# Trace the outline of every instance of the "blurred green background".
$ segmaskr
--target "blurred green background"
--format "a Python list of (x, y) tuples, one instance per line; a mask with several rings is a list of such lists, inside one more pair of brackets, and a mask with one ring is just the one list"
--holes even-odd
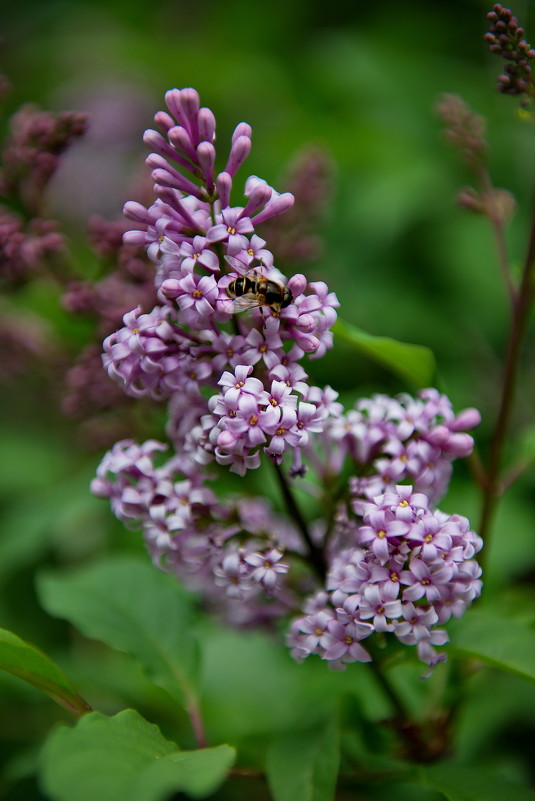
[[(333, 190), (321, 228), (323, 255), (307, 269), (311, 279), (327, 281), (341, 301), (340, 317), (372, 333), (429, 346), (437, 357), (439, 387), (449, 394), (456, 409), (476, 405), (484, 416), (478, 440), (483, 454), (495, 414), (508, 317), (507, 301), (488, 222), (457, 207), (456, 191), (473, 180), (443, 138), (434, 107), (441, 92), (456, 92), (488, 120), (491, 171), (496, 185), (510, 189), (519, 205), (508, 233), (512, 262), (520, 270), (527, 242), (534, 184), (534, 122), (520, 120), (515, 100), (496, 93), (494, 86), (502, 63), (488, 54), (483, 38), (490, 4), (476, 0), (431, 3), (424, 0), (330, 3), (307, 0), (275, 0), (254, 6), (245, 0), (143, 1), (4, 0), (0, 13), (4, 42), (0, 53), (2, 69), (13, 86), (4, 103), (2, 128), (7, 132), (9, 115), (24, 101), (46, 108), (86, 110), (93, 116), (89, 135), (69, 151), (50, 191), (50, 209), (68, 232), (77, 269), (91, 273), (84, 221), (93, 212), (116, 218), (140, 174), (146, 151), (140, 139), (168, 88), (194, 86), (218, 119), (218, 143), (223, 153), (236, 124), (243, 119), (253, 127), (253, 149), (241, 175), (258, 174), (282, 192), (286, 167), (306, 144), (324, 147), (334, 166)], [(67, 626), (46, 616), (35, 598), (34, 575), (43, 565), (74, 563), (116, 550), (143, 550), (138, 538), (112, 522), (106, 506), (89, 496), (88, 483), (101, 456), (80, 447), (75, 423), (64, 420), (59, 410), (60, 387), (50, 388), (38, 369), (2, 389), (0, 432), (0, 487), (3, 525), (0, 543), (0, 622), (69, 664), (77, 677), (84, 675), (83, 663), (91, 665), (88, 646), (71, 641)], [(35, 747), (60, 711), (17, 682), (0, 678), (0, 743), (5, 744), (7, 774), (24, 779), (5, 796), (11, 799), (40, 797), (29, 775)], [(490, 564), (489, 587), (528, 586), (535, 566), (533, 472), (528, 472), (503, 508)], [(398, 379), (339, 344), (322, 360), (309, 366), (316, 383), (330, 383), (348, 399), (378, 391), (397, 392), (408, 389)], [(62, 311), (55, 287), (37, 282), (8, 301), (13, 308), (28, 308), (44, 315), (75, 355), (89, 331)], [(517, 413), (517, 425), (529, 421), (534, 399), (533, 327), (527, 335)], [(443, 509), (477, 517), (478, 501), (463, 465)], [(127, 676), (116, 690), (122, 700), (139, 691), (140, 677), (96, 648), (103, 672)], [(517, 2), (512, 9), (530, 34), (535, 38), (535, 2)], [(89, 668), (85, 677), (98, 698), (99, 679)], [(145, 688), (148, 709), (166, 706)], [(513, 430), (510, 450), (518, 449)]]

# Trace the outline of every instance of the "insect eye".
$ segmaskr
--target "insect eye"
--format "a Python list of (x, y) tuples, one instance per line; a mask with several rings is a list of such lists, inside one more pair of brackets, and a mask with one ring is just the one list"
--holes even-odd
[(290, 290), (286, 289), (285, 289), (283, 293), (283, 299), (281, 303), (281, 308), (285, 308), (290, 305), (293, 301), (293, 296)]

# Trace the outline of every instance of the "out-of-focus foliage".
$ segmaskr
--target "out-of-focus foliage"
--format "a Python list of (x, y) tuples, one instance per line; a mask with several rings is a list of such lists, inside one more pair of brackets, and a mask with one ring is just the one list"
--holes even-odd
[[(369, 333), (431, 348), (437, 360), (439, 387), (447, 391), (457, 409), (476, 405), (484, 417), (477, 438), (484, 459), (494, 418), (509, 310), (487, 221), (456, 207), (456, 191), (470, 179), (441, 135), (434, 107), (441, 92), (457, 92), (487, 119), (494, 183), (513, 191), (519, 208), (507, 232), (513, 263), (520, 265), (526, 249), (533, 190), (533, 121), (519, 119), (514, 100), (494, 92), (496, 68), (483, 43), (488, 5), (480, 0), (433, 3), (415, 0), (326, 5), (312, 0), (250, 4), (244, 0), (142, 1), (7, 0), (3, 5), (2, 69), (12, 85), (3, 102), (3, 133), (14, 110), (26, 101), (54, 110), (73, 109), (90, 113), (90, 133), (67, 154), (48, 194), (49, 212), (64, 223), (78, 276), (96, 278), (98, 266), (84, 235), (88, 214), (119, 218), (123, 202), (135, 194), (143, 181), (141, 136), (169, 87), (196, 86), (205, 104), (218, 111), (218, 139), (226, 141), (242, 118), (254, 127), (254, 148), (246, 168), (284, 190), (285, 168), (306, 144), (325, 148), (334, 167), (333, 191), (320, 230), (323, 251), (306, 269), (311, 280), (326, 280), (341, 300), (340, 317)], [(63, 581), (40, 576), (41, 603), (36, 594), (36, 577), (44, 568), (62, 571), (115, 555), (126, 560), (144, 553), (138, 537), (114, 523), (104, 504), (89, 495), (89, 481), (101, 456), (61, 410), (64, 374), (72, 358), (90, 340), (90, 327), (61, 308), (59, 287), (49, 278), (39, 279), (0, 301), (2, 317), (36, 314), (53, 357), (47, 365), (37, 360), (2, 384), (0, 426), (0, 624), (46, 652), (96, 710), (113, 715), (131, 705), (161, 729), (157, 737), (176, 739), (183, 748), (196, 748), (183, 710), (143, 674), (133, 659), (90, 638), (107, 638), (89, 627), (76, 633), (53, 606)], [(485, 653), (488, 668), (469, 677), (467, 703), (456, 721), (457, 749), (446, 766), (407, 774), (396, 796), (403, 801), (480, 798), (469, 794), (471, 770), (492, 768), (496, 777), (491, 801), (535, 782), (531, 746), (535, 732), (535, 688), (527, 660), (512, 658), (504, 644), (526, 636), (525, 646), (533, 651), (535, 548), (534, 467), (510, 491), (496, 521), (481, 607), (492, 623), (482, 629), (475, 612), (467, 630), (452, 631), (452, 660), (422, 686), (415, 663), (393, 665), (394, 680), (423, 719), (461, 664), (453, 657)], [(298, 666), (263, 634), (230, 632), (201, 617), (194, 622), (202, 653), (201, 691), (210, 744), (227, 742), (239, 746), (240, 768), (255, 767), (266, 758), (272, 786), (285, 781), (280, 759), (288, 731), (300, 727), (298, 742), (327, 787), (337, 751), (315, 758), (309, 736), (337, 708), (360, 734), (347, 734), (341, 776), (356, 764), (366, 769), (360, 797), (391, 798), (391, 788), (375, 784), (378, 772), (401, 770), (399, 760), (384, 766), (389, 736), (369, 727), (390, 713), (364, 664), (337, 675), (320, 663)], [(14, 677), (0, 675), (0, 793), (9, 801), (41, 799), (54, 789), (57, 776), (46, 768), (44, 790), (36, 784), (35, 769), (42, 740), (53, 725), (68, 718), (60, 708)], [(410, 368), (388, 372), (341, 338), (327, 357), (310, 368), (316, 384), (329, 383), (349, 399), (379, 391), (400, 392)], [(527, 333), (520, 388), (507, 456), (530, 462), (532, 449), (514, 438), (535, 407), (533, 323)], [(460, 466), (443, 510), (467, 514), (476, 526), (480, 501), (467, 473)], [(269, 798), (255, 773), (210, 797), (221, 799)], [(535, 28), (534, 5), (520, 1), (514, 9), (528, 30)], [(357, 798), (342, 779), (339, 799)], [(194, 786), (164, 783), (162, 793)], [(60, 749), (61, 729), (47, 747)], [(161, 419), (150, 411), (155, 437)], [(488, 641), (494, 624), (499, 643)]]

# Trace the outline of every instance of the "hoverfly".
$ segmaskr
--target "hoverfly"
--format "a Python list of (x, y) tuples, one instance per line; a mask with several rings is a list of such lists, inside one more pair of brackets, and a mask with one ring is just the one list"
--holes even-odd
[(229, 298), (242, 300), (246, 302), (250, 300), (253, 305), (262, 306), (267, 306), (276, 313), (282, 309), (290, 305), (293, 301), (293, 295), (289, 289), (278, 283), (256, 273), (237, 277), (232, 280), (226, 288), (226, 292)]

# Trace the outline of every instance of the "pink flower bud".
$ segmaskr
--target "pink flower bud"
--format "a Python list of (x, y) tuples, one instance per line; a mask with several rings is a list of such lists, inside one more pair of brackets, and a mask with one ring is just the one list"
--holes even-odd
[(251, 141), (249, 137), (241, 135), (233, 142), (226, 168), (226, 171), (232, 176), (234, 176), (249, 154), (251, 149)]
[(133, 231), (128, 231), (123, 234), (123, 240), (124, 244), (140, 247), (147, 245), (147, 239), (145, 231)]
[(165, 99), (166, 104), (169, 110), (177, 122), (181, 125), (186, 125), (186, 119), (181, 106), (180, 97), (181, 91), (175, 88), (166, 92)]
[(209, 108), (204, 107), (199, 110), (198, 119), (199, 135), (200, 141), (206, 141), (212, 143), (215, 137), (216, 123), (215, 117), (213, 113)]
[(290, 193), (283, 193), (267, 205), (254, 219), (254, 224), (256, 225), (261, 223), (288, 210), (294, 203), (294, 196)]
[(266, 183), (257, 185), (250, 193), (248, 201), (243, 211), (241, 212), (240, 217), (249, 216), (265, 205), (270, 199), (272, 194), (272, 190)]
[(236, 127), (233, 134), (232, 139), (232, 146), (235, 142), (240, 136), (245, 136), (251, 139), (252, 133), (252, 129), (250, 125), (244, 122), (240, 122)]
[(135, 201), (127, 201), (123, 208), (124, 215), (129, 219), (135, 222), (143, 224), (150, 224), (155, 222), (156, 217), (149, 212), (143, 205)]
[(155, 122), (166, 134), (170, 128), (171, 128), (175, 125), (175, 121), (170, 115), (163, 111), (160, 111), (155, 114), (154, 119)]
[(234, 447), (236, 443), (236, 439), (234, 435), (229, 431), (222, 431), (217, 438), (217, 446), (223, 450), (230, 450)]
[(196, 152), (194, 148), (188, 131), (183, 126), (175, 126), (168, 131), (168, 138), (174, 146), (185, 154), (194, 161), (196, 161)]
[(160, 288), (160, 292), (164, 297), (172, 300), (177, 298), (182, 292), (179, 279), (166, 279), (162, 284)]
[(473, 439), (469, 434), (463, 433), (456, 433), (451, 435), (447, 443), (444, 448), (446, 452), (457, 458), (463, 458), (469, 455), (472, 451), (474, 443)]
[(287, 287), (292, 293), (294, 299), (303, 293), (307, 285), (307, 280), (305, 276), (301, 274), (294, 274), (288, 281)]
[(299, 347), (306, 353), (313, 353), (318, 349), (320, 342), (318, 338), (308, 333), (304, 333), (298, 329), (294, 329), (295, 340)]
[(214, 166), (216, 153), (213, 145), (209, 142), (203, 141), (197, 146), (197, 159), (203, 171), (207, 186), (210, 192), (213, 188), (214, 184)]
[(450, 426), (453, 431), (461, 431), (470, 430), (480, 424), (481, 420), (481, 414), (476, 408), (468, 408), (461, 411)]
[(180, 90), (180, 104), (186, 117), (191, 121), (196, 119), (200, 106), (200, 100), (198, 92), (194, 89), (190, 87)]
[(302, 332), (306, 333), (310, 333), (316, 329), (316, 324), (315, 320), (313, 316), (309, 314), (301, 314), (298, 319), (297, 324)]
[(216, 186), (222, 209), (229, 207), (230, 203), (230, 195), (232, 188), (232, 178), (230, 174), (226, 172), (222, 172), (217, 177), (216, 182)]

